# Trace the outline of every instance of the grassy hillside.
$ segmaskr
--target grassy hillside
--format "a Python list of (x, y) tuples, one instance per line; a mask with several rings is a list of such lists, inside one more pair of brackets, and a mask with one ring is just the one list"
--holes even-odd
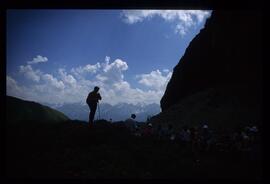
[(7, 122), (13, 122), (28, 121), (49, 122), (56, 122), (65, 121), (69, 118), (62, 113), (49, 107), (41, 105), (41, 104), (34, 102), (22, 100), (14, 97), (8, 96), (6, 96), (6, 118)]

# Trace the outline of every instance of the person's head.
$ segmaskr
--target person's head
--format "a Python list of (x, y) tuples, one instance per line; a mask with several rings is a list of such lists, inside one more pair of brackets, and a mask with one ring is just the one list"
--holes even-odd
[(204, 124), (203, 127), (203, 129), (208, 129), (208, 125)]
[(136, 115), (135, 114), (131, 114), (131, 118), (134, 119), (136, 118)]
[(98, 92), (99, 91), (99, 87), (97, 86), (95, 86), (94, 89), (95, 92)]

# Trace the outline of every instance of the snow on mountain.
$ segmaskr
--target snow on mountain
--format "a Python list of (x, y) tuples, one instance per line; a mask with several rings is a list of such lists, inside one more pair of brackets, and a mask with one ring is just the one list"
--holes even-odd
[[(118, 121), (125, 120), (130, 117), (132, 113), (136, 114), (136, 120), (139, 121), (143, 122), (147, 120), (147, 117), (152, 116), (158, 114), (161, 110), (159, 105), (157, 104), (145, 104), (139, 103), (135, 105), (133, 104), (124, 103), (120, 103), (115, 105), (111, 105), (106, 103), (101, 103), (99, 107), (96, 112), (95, 119), (98, 119), (100, 114), (100, 119), (104, 119), (108, 120), (112, 119), (112, 121)], [(67, 104), (55, 105), (49, 104), (45, 104), (57, 110), (62, 112), (66, 115), (71, 119), (76, 119), (81, 120), (88, 121), (89, 112), (89, 108), (87, 104), (77, 103), (72, 103)]]

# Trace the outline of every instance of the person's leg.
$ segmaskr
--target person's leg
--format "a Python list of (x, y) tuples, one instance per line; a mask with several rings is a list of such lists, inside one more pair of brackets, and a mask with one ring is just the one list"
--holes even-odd
[(90, 108), (89, 121), (89, 125), (92, 125), (94, 120), (95, 112), (96, 112), (97, 104), (93, 103), (95, 104), (90, 104)]
[(91, 119), (91, 106), (92, 105), (88, 104), (90, 112), (89, 110), (89, 122), (88, 120), (89, 126), (92, 124)]

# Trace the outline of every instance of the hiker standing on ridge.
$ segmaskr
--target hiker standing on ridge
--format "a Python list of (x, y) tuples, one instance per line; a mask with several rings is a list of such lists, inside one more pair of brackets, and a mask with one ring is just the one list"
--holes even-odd
[(135, 132), (137, 128), (137, 124), (135, 120), (136, 116), (135, 114), (131, 114), (131, 117), (126, 120), (125, 119), (125, 124), (128, 129), (133, 133)]
[(89, 93), (87, 99), (86, 98), (86, 103), (87, 103), (90, 109), (89, 118), (89, 128), (93, 123), (93, 122), (95, 114), (97, 107), (97, 105), (98, 101), (102, 99), (99, 93), (98, 94), (99, 89), (100, 88), (96, 86), (93, 91)]

